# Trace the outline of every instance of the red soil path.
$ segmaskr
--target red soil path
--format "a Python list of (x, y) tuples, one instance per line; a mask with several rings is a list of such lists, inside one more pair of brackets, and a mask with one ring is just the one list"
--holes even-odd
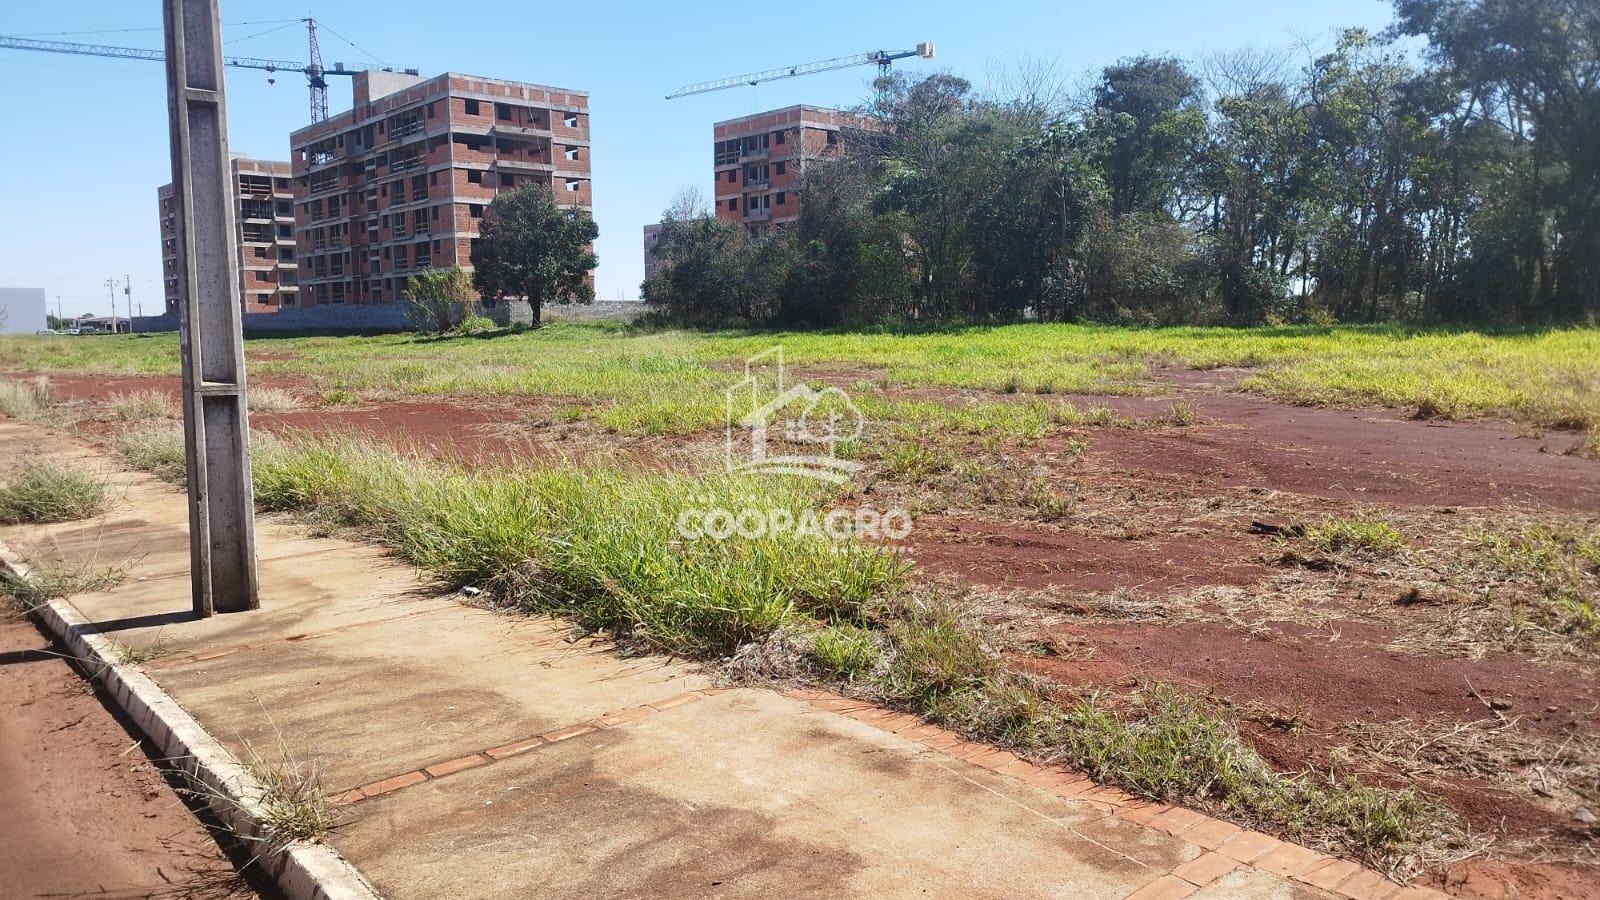
[(171, 790), (135, 740), (31, 624), (18, 618), (0, 618), (0, 753), (0, 895), (8, 897), (65, 897), (69, 896), (245, 898), (259, 896), (237, 874), (208, 831)]

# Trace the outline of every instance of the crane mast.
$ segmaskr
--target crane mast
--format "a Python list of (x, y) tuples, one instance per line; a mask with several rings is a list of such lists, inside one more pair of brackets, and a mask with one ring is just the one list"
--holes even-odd
[(840, 57), (687, 85), (667, 95), (667, 100), (746, 85), (756, 85), (764, 82), (807, 75), (861, 65), (877, 64), (881, 74), (887, 74), (893, 61), (913, 57), (933, 59), (935, 51), (933, 42), (920, 42), (914, 49), (899, 51), (880, 50)]

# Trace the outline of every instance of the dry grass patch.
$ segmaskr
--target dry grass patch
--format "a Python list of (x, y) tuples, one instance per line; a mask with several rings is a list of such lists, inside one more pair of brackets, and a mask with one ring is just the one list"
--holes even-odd
[(29, 567), (25, 577), (0, 568), (0, 595), (14, 611), (26, 613), (51, 600), (112, 589), (124, 582), (132, 565), (132, 561), (124, 561), (114, 565), (105, 565), (96, 560), (72, 561), (56, 558), (43, 560)]
[(23, 463), (0, 487), (0, 524), (49, 523), (79, 520), (98, 514), (105, 506), (107, 498), (107, 484), (100, 475), (79, 468), (47, 460), (34, 459)]
[(279, 388), (255, 386), (247, 388), (247, 407), (252, 412), (282, 412), (296, 410), (304, 405), (298, 396), (293, 392)]
[(78, 418), (74, 409), (55, 400), (47, 378), (41, 377), (27, 380), (0, 379), (0, 414), (25, 423), (51, 428), (64, 428), (75, 424)]
[(152, 420), (177, 418), (180, 413), (177, 405), (166, 393), (150, 390), (115, 394), (106, 400), (105, 406), (111, 417), (123, 422), (134, 423)]

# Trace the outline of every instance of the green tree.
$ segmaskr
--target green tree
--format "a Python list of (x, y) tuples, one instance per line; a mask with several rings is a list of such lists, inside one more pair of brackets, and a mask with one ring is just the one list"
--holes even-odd
[(458, 265), (447, 268), (435, 268), (422, 271), (408, 278), (403, 294), (407, 307), (408, 317), (414, 326), (421, 330), (442, 333), (458, 327), (471, 315), (474, 300), (470, 278)]
[(1103, 121), (1099, 127), (1114, 130), (1114, 138), (1104, 144), (1103, 164), (1115, 214), (1168, 209), (1175, 200), (1204, 136), (1205, 122), (1198, 79), (1177, 59), (1146, 56), (1107, 66), (1094, 90), (1094, 114)]
[(599, 232), (588, 211), (558, 206), (548, 188), (532, 184), (497, 196), (485, 212), (479, 238), (474, 242), (471, 253), (474, 286), (485, 299), (496, 301), (511, 298), (527, 300), (532, 308), (533, 324), (538, 326), (543, 303), (592, 303), (595, 294), (589, 279), (598, 262), (592, 246)]
[[(1570, 320), (1600, 316), (1600, 5), (1591, 0), (1395, 0), (1398, 32), (1427, 36), (1435, 63), (1455, 76), (1483, 119), (1492, 122), (1527, 146), (1527, 201), (1536, 206), (1534, 220), (1547, 215), (1554, 226), (1547, 237), (1528, 230), (1530, 225), (1522, 215), (1496, 219), (1514, 226), (1522, 239), (1538, 239), (1537, 253), (1554, 255), (1553, 271), (1522, 249), (1526, 277), (1538, 280), (1534, 295), (1547, 316)], [(1503, 236), (1490, 239), (1503, 245)]]

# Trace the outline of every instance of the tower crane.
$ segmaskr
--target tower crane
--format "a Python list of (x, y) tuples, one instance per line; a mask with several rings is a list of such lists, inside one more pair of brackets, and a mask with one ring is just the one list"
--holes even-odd
[[(309, 62), (303, 62), (239, 56), (224, 56), (224, 66), (262, 70), (272, 73), (283, 71), (298, 71), (306, 77), (310, 94), (310, 111), (313, 124), (328, 119), (327, 75), (354, 75), (357, 70), (345, 70), (343, 63), (335, 63), (332, 69), (324, 68), (317, 39), (315, 19), (304, 18), (308, 37)], [(160, 50), (39, 40), (0, 35), (0, 49), (11, 49), (162, 62), (165, 58), (164, 52)], [(405, 74), (418, 75), (417, 69), (405, 69)]]
[(880, 50), (824, 60), (687, 85), (667, 95), (668, 100), (745, 85), (755, 85), (763, 82), (801, 76), (861, 65), (877, 64), (881, 75), (887, 75), (893, 61), (913, 57), (933, 59), (935, 51), (933, 42), (920, 42), (912, 50), (894, 51)]

